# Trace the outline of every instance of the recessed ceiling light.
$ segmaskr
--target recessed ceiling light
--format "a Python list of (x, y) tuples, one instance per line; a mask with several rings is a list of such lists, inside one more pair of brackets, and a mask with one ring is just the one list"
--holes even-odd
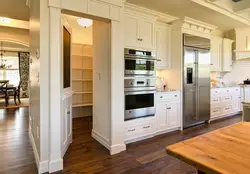
[(12, 19), (4, 17), (0, 17), (0, 23), (5, 23), (10, 24), (12, 21)]
[(85, 28), (92, 26), (93, 22), (91, 19), (83, 18), (79, 18), (78, 20), (77, 18), (77, 23), (81, 26)]

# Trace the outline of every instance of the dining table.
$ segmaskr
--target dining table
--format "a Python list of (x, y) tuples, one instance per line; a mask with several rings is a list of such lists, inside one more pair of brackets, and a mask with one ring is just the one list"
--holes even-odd
[(166, 152), (170, 155), (196, 168), (199, 174), (250, 174), (250, 122), (239, 122), (239, 123), (216, 130), (209, 133), (198, 136), (175, 144), (166, 147)]

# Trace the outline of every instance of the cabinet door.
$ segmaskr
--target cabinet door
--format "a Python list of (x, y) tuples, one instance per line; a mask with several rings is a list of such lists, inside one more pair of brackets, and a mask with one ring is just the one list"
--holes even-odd
[(166, 107), (167, 107), (165, 103), (157, 103), (156, 106), (156, 116), (157, 124), (156, 129), (159, 131), (163, 131), (167, 129), (168, 122), (167, 121), (167, 114)]
[(174, 103), (172, 104), (167, 104), (167, 118), (168, 128), (172, 128), (180, 126), (179, 125), (179, 105), (178, 103)]
[(228, 39), (223, 39), (223, 71), (232, 71), (232, 44), (234, 42)]
[(155, 49), (155, 24), (154, 22), (149, 20), (145, 20), (141, 19), (139, 23), (139, 29), (140, 47), (144, 49)]
[(160, 60), (156, 62), (157, 69), (166, 69), (170, 67), (170, 49), (171, 51), (170, 44), (170, 28), (166, 27), (168, 26), (157, 25), (156, 34), (156, 41), (157, 59)]
[(212, 37), (211, 42), (211, 71), (221, 71), (221, 66), (222, 50), (222, 38), (216, 37)]
[(139, 20), (137, 18), (130, 16), (126, 15), (124, 20), (124, 22), (125, 20), (124, 25), (125, 47), (138, 47), (139, 41), (138, 29), (139, 25)]
[(232, 106), (232, 110), (235, 112), (239, 112), (241, 109), (241, 97), (239, 96), (233, 96)]

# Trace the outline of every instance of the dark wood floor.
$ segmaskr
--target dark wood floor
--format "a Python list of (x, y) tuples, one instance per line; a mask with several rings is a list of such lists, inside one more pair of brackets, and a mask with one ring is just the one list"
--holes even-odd
[[(161, 135), (150, 139), (127, 145), (127, 151), (121, 153), (116, 155), (110, 156), (108, 151), (101, 145), (91, 137), (92, 122), (91, 118), (81, 118), (73, 120), (73, 142), (64, 158), (64, 170), (58, 173), (69, 174), (80, 174), (89, 173), (112, 174), (122, 173), (131, 174), (145, 173), (160, 174), (192, 174), (196, 173), (196, 169), (176, 159), (166, 155), (164, 148), (168, 145), (223, 127), (241, 121), (240, 115), (229, 119), (218, 121), (213, 123), (209, 126), (204, 125), (186, 130), (183, 133), (177, 132)], [(36, 174), (37, 172), (33, 151), (29, 141), (28, 132), (28, 109), (22, 108), (17, 110), (0, 110), (0, 174)]]
[(33, 152), (31, 145), (29, 141), (28, 130), (28, 108), (23, 108), (19, 109), (1, 109), (0, 112), (0, 174), (36, 174), (37, 170), (34, 157)]
[(223, 120), (214, 122), (209, 126), (205, 125), (189, 129), (182, 132), (177, 132), (161, 135), (150, 139), (127, 145), (127, 151), (121, 153), (116, 155), (110, 156), (108, 150), (107, 150), (90, 136), (92, 127), (91, 118), (79, 118), (73, 120), (73, 142), (64, 158), (64, 170), (58, 173), (69, 174), (98, 173), (103, 174), (115, 174), (119, 173), (130, 174), (137, 174), (141, 173), (144, 174), (148, 173), (157, 174), (192, 174), (196, 173), (196, 169), (166, 154), (164, 148), (168, 145), (206, 133), (210, 131), (236, 123), (242, 120), (240, 115)]

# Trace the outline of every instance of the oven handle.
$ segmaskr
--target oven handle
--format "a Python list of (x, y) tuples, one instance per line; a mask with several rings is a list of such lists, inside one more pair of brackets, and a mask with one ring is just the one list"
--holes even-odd
[(155, 94), (156, 92), (156, 90), (137, 90), (133, 91), (125, 92), (125, 95), (138, 94)]
[(146, 57), (148, 56), (139, 56), (125, 55), (125, 59), (129, 59), (132, 60), (130, 59), (134, 60), (138, 60), (139, 59), (144, 60), (155, 61), (159, 61), (159, 60), (151, 56)]

